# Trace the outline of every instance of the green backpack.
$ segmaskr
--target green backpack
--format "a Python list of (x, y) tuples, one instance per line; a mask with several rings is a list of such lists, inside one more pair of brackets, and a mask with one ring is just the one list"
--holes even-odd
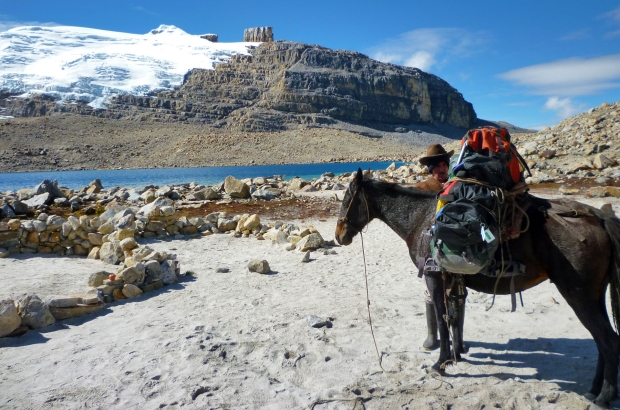
[(440, 209), (436, 216), (436, 221), (432, 228), (431, 255), (434, 260), (441, 270), (461, 274), (476, 274), (489, 266), (499, 245), (499, 238), (498, 225), (493, 215), (487, 210), (493, 209), (496, 198), (487, 187), (478, 185), (454, 181), (443, 193), (442, 197), (452, 200)]

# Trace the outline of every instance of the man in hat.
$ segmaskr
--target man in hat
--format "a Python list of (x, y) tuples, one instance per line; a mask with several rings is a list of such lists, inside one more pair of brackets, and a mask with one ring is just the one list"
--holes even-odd
[[(426, 156), (419, 159), (420, 164), (426, 166), (431, 177), (426, 180), (415, 185), (416, 188), (431, 191), (439, 192), (448, 180), (450, 157), (454, 154), (454, 150), (447, 152), (441, 144), (431, 144), (427, 150)], [(439, 346), (439, 342), (437, 336), (437, 319), (435, 313), (435, 308), (428, 289), (425, 290), (427, 332), (427, 337), (423, 344), (424, 350), (436, 350)]]

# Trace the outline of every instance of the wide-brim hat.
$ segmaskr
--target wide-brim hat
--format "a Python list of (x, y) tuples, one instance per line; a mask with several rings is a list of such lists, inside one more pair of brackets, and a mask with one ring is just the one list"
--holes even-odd
[(447, 163), (449, 163), (450, 158), (454, 153), (454, 149), (447, 153), (441, 144), (433, 144), (428, 147), (427, 152), (425, 156), (419, 159), (419, 164), (427, 166), (440, 160), (444, 160)]

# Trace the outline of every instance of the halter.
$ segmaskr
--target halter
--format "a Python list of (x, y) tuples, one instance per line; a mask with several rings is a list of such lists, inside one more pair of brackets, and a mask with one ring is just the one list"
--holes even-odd
[[(348, 214), (354, 199), (360, 189), (358, 185), (352, 195), (348, 206), (346, 211), (343, 217), (338, 218), (338, 221), (344, 223), (348, 227), (352, 229), (357, 233), (362, 231), (354, 227), (351, 222), (348, 218)], [(366, 195), (362, 194), (366, 208), (367, 212), (367, 218), (370, 223), (370, 216), (368, 204), (366, 197)]]

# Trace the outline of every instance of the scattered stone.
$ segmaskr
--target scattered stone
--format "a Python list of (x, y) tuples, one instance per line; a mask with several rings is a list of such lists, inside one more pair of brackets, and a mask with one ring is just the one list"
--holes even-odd
[(297, 249), (304, 251), (312, 250), (324, 247), (325, 246), (325, 242), (319, 233), (313, 233), (306, 236), (299, 241), (296, 245)]
[(306, 263), (310, 261), (310, 252), (308, 249), (301, 260), (302, 263)]
[(229, 268), (223, 268), (221, 267), (216, 269), (216, 273), (226, 273), (230, 272)]
[(570, 188), (563, 185), (559, 188), (559, 192), (564, 195), (572, 195), (579, 194), (580, 190), (577, 188)]
[(327, 325), (327, 321), (324, 319), (320, 317), (314, 315), (310, 315), (306, 317), (306, 318), (308, 325), (314, 328), (321, 328)]
[(593, 166), (597, 169), (602, 169), (610, 167), (617, 165), (617, 161), (613, 160), (602, 154), (596, 154), (593, 161)]
[(20, 327), (22, 319), (18, 313), (18, 309), (12, 299), (5, 299), (0, 301), (0, 337), (7, 336)]
[(248, 197), (250, 193), (250, 189), (248, 185), (242, 181), (238, 180), (232, 176), (227, 176), (224, 182), (224, 191), (233, 198), (244, 198)]
[(35, 294), (26, 294), (19, 299), (17, 305), (19, 314), (22, 319), (22, 324), (27, 325), (34, 329), (45, 327), (53, 324), (55, 320), (46, 304)]
[(250, 272), (256, 272), (262, 274), (266, 274), (270, 272), (271, 272), (270, 266), (266, 260), (260, 260), (256, 259), (258, 260), (251, 260), (248, 264), (248, 268)]

